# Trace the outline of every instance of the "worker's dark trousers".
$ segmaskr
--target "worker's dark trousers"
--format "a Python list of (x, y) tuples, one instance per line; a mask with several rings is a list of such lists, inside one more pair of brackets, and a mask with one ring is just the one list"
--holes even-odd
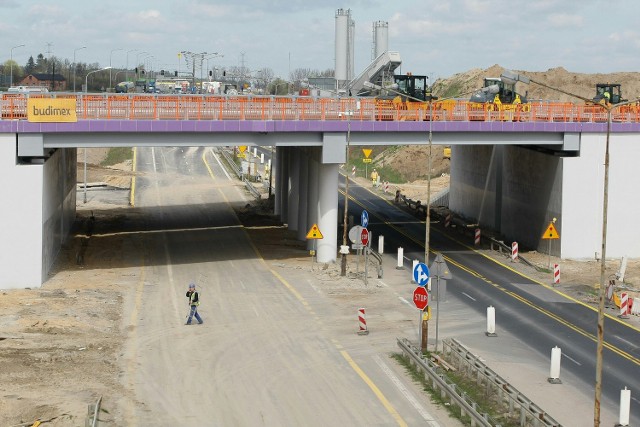
[(201, 324), (203, 323), (203, 321), (197, 311), (197, 306), (193, 305), (192, 304), (190, 311), (188, 319), (186, 323), (191, 325), (192, 319), (195, 315), (196, 320)]

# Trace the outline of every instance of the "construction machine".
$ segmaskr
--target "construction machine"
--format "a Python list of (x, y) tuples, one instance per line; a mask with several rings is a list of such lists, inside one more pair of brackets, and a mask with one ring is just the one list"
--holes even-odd
[(530, 111), (530, 105), (527, 99), (526, 95), (521, 95), (515, 91), (515, 82), (509, 82), (499, 78), (484, 78), (484, 85), (482, 89), (474, 92), (470, 98), (468, 106), (469, 120), (485, 120), (489, 113), (496, 112), (500, 112), (499, 120), (518, 120), (519, 113)]
[(597, 83), (596, 86), (596, 94), (593, 99), (593, 103), (600, 103), (604, 102), (612, 104), (616, 104), (628, 101), (628, 100), (622, 98), (621, 88), (621, 84), (613, 83)]

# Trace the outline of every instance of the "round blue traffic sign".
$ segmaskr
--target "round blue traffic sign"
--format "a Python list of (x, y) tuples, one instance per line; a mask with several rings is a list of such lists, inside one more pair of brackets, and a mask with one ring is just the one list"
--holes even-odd
[(422, 263), (417, 263), (413, 271), (413, 277), (415, 282), (420, 286), (424, 286), (428, 283), (429, 277), (429, 270), (426, 264)]
[(367, 228), (368, 227), (369, 219), (369, 215), (367, 211), (365, 210), (363, 210), (361, 216), (361, 225), (363, 228)]

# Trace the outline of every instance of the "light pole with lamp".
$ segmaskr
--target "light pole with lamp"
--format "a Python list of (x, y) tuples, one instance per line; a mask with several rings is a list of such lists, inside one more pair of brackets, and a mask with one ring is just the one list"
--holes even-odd
[[(347, 255), (349, 252), (349, 247), (347, 241), (348, 213), (348, 201), (349, 179), (349, 175), (348, 170), (345, 169), (345, 192), (344, 203), (343, 226), (343, 238), (342, 245), (340, 249), (341, 257), (341, 276), (346, 276), (347, 259)], [(346, 154), (345, 167), (347, 167), (349, 162), (350, 140), (351, 127), (350, 122), (354, 111), (350, 108), (351, 106), (352, 99), (348, 97), (349, 107), (346, 111), (338, 113), (341, 118), (345, 114), (347, 117), (347, 137), (345, 153)], [(356, 101), (356, 111), (360, 109), (360, 101)]]
[(78, 48), (74, 49), (73, 65), (74, 69), (73, 78), (73, 91), (75, 94), (76, 88), (76, 52), (78, 51), (86, 48), (86, 46), (85, 46)]
[(136, 54), (136, 62), (135, 66), (136, 70), (136, 80), (138, 77), (138, 66), (140, 65), (139, 60), (140, 55), (147, 54), (149, 53), (146, 51), (141, 51)]
[[(83, 203), (87, 204), (87, 155), (86, 151), (87, 149), (85, 146), (84, 151), (84, 160), (83, 171), (84, 175), (83, 196)], [(88, 77), (90, 74), (109, 69), (112, 67), (106, 67), (98, 70), (91, 71), (86, 75), (85, 80), (85, 94), (88, 90)]]
[(13, 85), (13, 81), (12, 79), (13, 77), (13, 63), (12, 54), (13, 50), (17, 48), (23, 47), (26, 45), (22, 44), (17, 46), (11, 47), (10, 52), (10, 87), (14, 86)]
[(119, 48), (115, 49), (112, 49), (110, 53), (109, 60), (109, 71), (110, 69), (109, 78), (109, 87), (107, 91), (109, 92), (111, 91), (112, 83), (112, 76), (111, 72), (112, 64), (112, 56), (113, 52), (124, 50), (125, 49)]
[[(606, 251), (607, 231), (608, 201), (610, 132), (611, 134), (612, 113), (614, 109), (640, 101), (640, 97), (636, 99), (616, 104), (600, 103), (594, 103), (606, 111), (607, 117), (607, 122), (604, 165), (602, 236), (599, 297), (598, 312), (597, 335), (596, 370), (596, 378), (594, 404), (594, 427), (599, 427), (600, 423), (603, 358), (602, 353), (604, 341), (604, 310), (606, 267)], [(593, 104), (593, 100), (550, 86), (509, 70), (505, 70), (501, 75), (501, 78), (514, 83), (519, 81), (526, 84), (533, 83), (570, 96)]]
[(133, 50), (128, 50), (126, 53), (126, 67), (125, 80), (129, 82), (128, 77), (129, 66), (128, 59), (129, 53), (137, 51), (137, 49), (131, 49)]

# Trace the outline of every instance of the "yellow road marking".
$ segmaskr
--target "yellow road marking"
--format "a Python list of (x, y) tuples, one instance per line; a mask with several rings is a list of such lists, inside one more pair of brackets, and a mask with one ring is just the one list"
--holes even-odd
[[(586, 331), (576, 326), (551, 312), (543, 308), (538, 306), (524, 297), (501, 286), (491, 281), (479, 273), (466, 267), (443, 254), (445, 260), (470, 274), (495, 287), (506, 294), (553, 319), (589, 339), (597, 343), (597, 337), (593, 334)], [(597, 309), (562, 292), (548, 285), (538, 281), (524, 274), (501, 262), (490, 257), (438, 230), (433, 231), (477, 254), (512, 272), (517, 275), (556, 293), (573, 302), (591, 310), (597, 313)], [(640, 366), (640, 359), (624, 351), (605, 341), (604, 347), (634, 363)], [(400, 229), (388, 221), (384, 220), (375, 214), (370, 212), (370, 216), (374, 216), (396, 231), (420, 246), (424, 247), (424, 243)], [(610, 315), (604, 314), (610, 319), (626, 326), (633, 330), (640, 332), (640, 330), (634, 326), (626, 323)], [(364, 208), (364, 204), (353, 198), (353, 202)], [(419, 221), (422, 223), (426, 225), (425, 221)], [(433, 254), (437, 252), (430, 249)]]
[(340, 353), (354, 370), (370, 388), (385, 408), (392, 416), (396, 421), (399, 426), (407, 426), (407, 424), (399, 414), (380, 390), (374, 383), (355, 362), (349, 355), (345, 350), (341, 350)]
[[(361, 377), (396, 421), (399, 426), (407, 427), (407, 424), (376, 385), (353, 360), (345, 350), (339, 350), (343, 347), (333, 338), (332, 341), (336, 347), (355, 372)], [(313, 314), (315, 314), (306, 300), (284, 277), (274, 270), (270, 268), (258, 249), (248, 235), (246, 228), (242, 227), (247, 234), (248, 240), (254, 251), (259, 259), (267, 268), (300, 302), (303, 306)], [(215, 180), (213, 173), (207, 162), (204, 153), (202, 159), (206, 166), (212, 178)], [(223, 192), (219, 189), (223, 196)]]
[(130, 204), (133, 208), (135, 205), (135, 193), (136, 177), (135, 173), (137, 168), (137, 147), (133, 147), (133, 159), (132, 163), (133, 163), (132, 167), (133, 175), (131, 179)]

